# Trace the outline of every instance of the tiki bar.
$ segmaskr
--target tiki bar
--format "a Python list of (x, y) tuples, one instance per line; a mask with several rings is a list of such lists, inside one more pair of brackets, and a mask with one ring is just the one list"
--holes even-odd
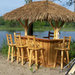
[[(21, 25), (22, 25), (25, 30), (25, 35), (21, 36), (20, 33), (14, 33), (14, 36), (15, 44), (13, 44), (13, 40), (10, 45), (9, 40), (9, 35), (11, 40), (12, 35), (11, 37), (8, 33), (7, 36), (7, 42), (8, 40), (7, 44), (9, 45), (8, 55), (8, 59), (9, 61), (10, 51), (10, 47), (12, 47), (11, 60), (12, 63), (13, 61), (13, 57), (15, 56), (17, 60), (17, 62), (21, 61), (23, 66), (24, 62), (24, 58), (25, 60), (25, 61), (29, 62), (29, 67), (31, 67), (31, 64), (34, 63), (37, 65), (40, 64), (45, 67), (54, 67), (58, 65), (62, 67), (60, 68), (63, 69), (64, 63), (69, 63), (69, 52), (68, 52), (70, 49), (71, 36), (65, 37), (67, 36), (63, 36), (63, 39), (59, 38), (59, 31), (61, 27), (62, 27), (65, 22), (75, 22), (75, 13), (69, 10), (64, 7), (63, 7), (60, 5), (53, 3), (55, 2), (49, 1), (35, 1), (37, 2), (32, 2), (14, 10), (3, 15), (3, 18), (6, 20), (18, 20)], [(38, 20), (41, 21), (46, 21), (44, 20), (48, 21), (54, 30), (54, 32), (49, 31), (48, 36), (47, 38), (46, 36), (42, 38), (36, 38), (35, 35), (31, 34), (33, 35), (28, 35), (28, 34), (27, 30), (32, 26), (33, 22), (38, 21)], [(25, 24), (22, 23), (21, 20), (24, 20), (25, 22)], [(55, 25), (53, 25), (52, 21), (55, 21)], [(12, 51), (15, 51), (15, 55), (13, 54), (14, 52)], [(59, 22), (61, 22), (60, 26), (59, 23)], [(51, 40), (50, 37), (53, 37)], [(36, 69), (38, 68), (37, 66)], [(13, 48), (14, 47), (16, 48)]]

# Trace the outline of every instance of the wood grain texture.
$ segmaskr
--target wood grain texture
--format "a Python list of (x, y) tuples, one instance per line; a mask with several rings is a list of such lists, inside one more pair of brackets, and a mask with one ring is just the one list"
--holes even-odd
[[(42, 46), (44, 50), (44, 62), (45, 62), (44, 66), (47, 67), (53, 67), (54, 65), (54, 61), (56, 52), (54, 48), (57, 47), (58, 47), (58, 43), (59, 41), (63, 41), (63, 39), (48, 39), (36, 38), (36, 42), (38, 39), (42, 44)], [(26, 40), (27, 37), (22, 36), (20, 37), (24, 40), (22, 41)], [(38, 52), (38, 54), (39, 54), (39, 53)]]

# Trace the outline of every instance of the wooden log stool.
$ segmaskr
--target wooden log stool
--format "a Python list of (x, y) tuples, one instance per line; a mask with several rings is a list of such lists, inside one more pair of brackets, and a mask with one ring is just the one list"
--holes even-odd
[[(31, 61), (34, 60), (35, 61), (36, 69), (38, 68), (38, 62), (41, 62), (43, 66), (44, 62), (44, 50), (43, 52), (44, 48), (43, 50), (41, 43), (37, 41), (35, 41), (35, 36), (27, 36), (28, 44), (28, 49), (30, 50), (29, 61), (29, 67), (31, 67)], [(41, 56), (39, 57), (38, 51), (39, 53), (40, 51)]]
[[(61, 51), (61, 69), (63, 69), (63, 63), (68, 63), (69, 63), (69, 54), (68, 50), (70, 50), (70, 48), (71, 36), (67, 37), (64, 36), (63, 38), (63, 42), (62, 42), (60, 47), (56, 48), (55, 47), (56, 52), (54, 64), (54, 68), (56, 66), (56, 62), (59, 62), (57, 61), (58, 51)], [(66, 54), (66, 58), (67, 56), (66, 61), (67, 62), (65, 62), (64, 57), (64, 51)], [(68, 67), (69, 67), (69, 66), (68, 65)]]
[(25, 51), (26, 49), (28, 53), (28, 49), (27, 49), (28, 45), (22, 43), (21, 35), (20, 34), (18, 35), (14, 35), (16, 47), (17, 47), (17, 64), (19, 62), (19, 58), (21, 58), (22, 62), (22, 67), (23, 65), (23, 60), (29, 58), (27, 53), (25, 56), (24, 51), (24, 47), (25, 49)]
[[(10, 55), (11, 57), (11, 62), (13, 62), (13, 59), (14, 55), (16, 60), (17, 55), (16, 44), (13, 43), (12, 36), (11, 34), (6, 34), (7, 40), (7, 45), (9, 46), (8, 51), (8, 56), (7, 60), (9, 60), (10, 59)], [(12, 49), (11, 50), (11, 48), (12, 48)], [(14, 51), (14, 49), (15, 49), (15, 50)]]

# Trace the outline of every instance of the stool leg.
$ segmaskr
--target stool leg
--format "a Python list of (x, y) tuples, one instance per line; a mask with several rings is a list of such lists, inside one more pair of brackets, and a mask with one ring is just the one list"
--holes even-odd
[(54, 64), (54, 69), (56, 65), (57, 56), (58, 54), (58, 50), (56, 50), (56, 52)]
[(29, 61), (29, 67), (31, 67), (31, 62), (32, 50), (30, 50), (30, 54)]
[(29, 50), (30, 49), (26, 48), (27, 50), (27, 54), (28, 56), (27, 61), (29, 61), (29, 54), (30, 56)]
[[(69, 63), (69, 53), (70, 52), (66, 51), (67, 55), (67, 62)], [(68, 66), (69, 69), (69, 64)]]
[(29, 58), (29, 49), (27, 47), (27, 53)]
[(7, 60), (9, 60), (10, 56), (10, 47), (9, 45), (8, 52), (8, 56)]
[(19, 48), (17, 48), (17, 64), (19, 60)]
[(36, 70), (38, 67), (38, 62), (37, 51), (35, 51), (35, 60)]
[(17, 58), (17, 51), (16, 46), (14, 46), (15, 50), (15, 61)]
[(23, 49), (22, 47), (21, 49), (21, 53), (22, 59), (21, 57), (22, 61), (22, 67), (23, 65), (23, 61), (24, 57), (23, 54), (24, 56)]
[(44, 65), (44, 53), (42, 49), (41, 52), (43, 63), (43, 67)]
[(11, 62), (13, 62), (13, 47), (12, 45), (12, 49), (11, 58)]
[(21, 55), (21, 48), (19, 48), (18, 57), (19, 55), (18, 60), (21, 61), (23, 59), (20, 57)]
[(61, 69), (63, 69), (63, 51), (61, 51)]

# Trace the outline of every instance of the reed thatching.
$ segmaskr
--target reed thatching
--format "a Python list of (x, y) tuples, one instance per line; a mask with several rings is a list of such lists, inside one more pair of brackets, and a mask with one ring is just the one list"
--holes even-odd
[(54, 3), (55, 2), (49, 1), (38, 1), (36, 2), (32, 2), (21, 7), (11, 11), (12, 12), (9, 12), (5, 14), (3, 15), (5, 16), (3, 16), (5, 20), (15, 20), (20, 19), (25, 20), (26, 19), (35, 21), (36, 20), (44, 20), (48, 18), (48, 20), (51, 20), (49, 21), (53, 20), (57, 21), (56, 20), (67, 22), (75, 22), (75, 13), (67, 9), (66, 8)]

